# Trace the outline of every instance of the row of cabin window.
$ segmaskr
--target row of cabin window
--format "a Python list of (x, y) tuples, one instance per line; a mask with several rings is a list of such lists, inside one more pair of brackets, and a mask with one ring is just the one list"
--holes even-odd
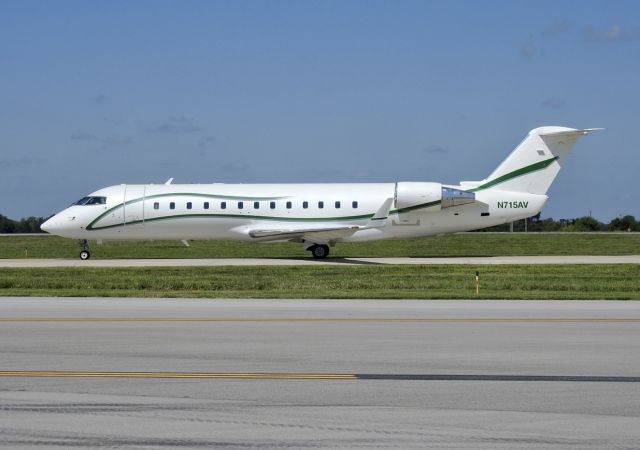
[[(269, 204), (269, 209), (276, 209), (276, 202), (272, 200)], [(237, 203), (237, 209), (244, 209), (244, 202), (241, 201)], [(208, 210), (210, 207), (210, 202), (203, 202), (203, 209)], [(220, 209), (227, 209), (227, 202), (220, 202)], [(260, 202), (255, 201), (253, 204), (254, 209), (260, 209)], [(292, 201), (287, 201), (285, 205), (287, 209), (292, 209)], [(309, 207), (309, 202), (303, 200), (302, 205), (305, 210)], [(186, 202), (186, 209), (192, 209), (194, 203), (190, 202)], [(341, 201), (335, 201), (334, 205), (336, 209), (341, 208)], [(160, 208), (160, 202), (154, 202), (153, 206), (156, 211)], [(323, 210), (324, 206), (324, 201), (318, 201), (318, 208)], [(358, 201), (352, 201), (352, 208), (354, 209), (358, 208)], [(173, 210), (176, 206), (175, 202), (169, 202), (169, 208)]]

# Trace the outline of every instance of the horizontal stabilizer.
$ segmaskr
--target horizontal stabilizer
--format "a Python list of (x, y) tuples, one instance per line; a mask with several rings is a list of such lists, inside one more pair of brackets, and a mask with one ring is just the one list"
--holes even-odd
[(558, 131), (553, 131), (545, 132), (543, 131), (538, 133), (539, 136), (551, 136), (574, 135), (586, 135), (592, 132), (604, 130), (604, 128), (587, 128), (583, 129), (577, 129)]

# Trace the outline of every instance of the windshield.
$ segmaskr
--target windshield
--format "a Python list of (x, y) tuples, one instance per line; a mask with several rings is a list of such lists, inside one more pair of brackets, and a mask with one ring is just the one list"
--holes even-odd
[(84, 197), (78, 201), (72, 204), (75, 205), (97, 205), (106, 204), (106, 197), (96, 196), (87, 196), (89, 197)]

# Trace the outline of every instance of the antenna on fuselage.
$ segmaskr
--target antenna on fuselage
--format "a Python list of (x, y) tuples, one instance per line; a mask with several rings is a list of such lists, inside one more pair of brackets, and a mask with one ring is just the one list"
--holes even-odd
[(173, 177), (171, 178), (170, 178), (163, 184), (167, 185), (170, 185), (174, 179)]

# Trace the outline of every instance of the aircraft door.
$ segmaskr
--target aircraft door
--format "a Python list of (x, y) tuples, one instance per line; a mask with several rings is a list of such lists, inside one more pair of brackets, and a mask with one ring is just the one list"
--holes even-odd
[(124, 219), (125, 226), (129, 225), (140, 224), (140, 225), (144, 223), (144, 203), (146, 190), (146, 186), (134, 185), (125, 186), (124, 201)]

